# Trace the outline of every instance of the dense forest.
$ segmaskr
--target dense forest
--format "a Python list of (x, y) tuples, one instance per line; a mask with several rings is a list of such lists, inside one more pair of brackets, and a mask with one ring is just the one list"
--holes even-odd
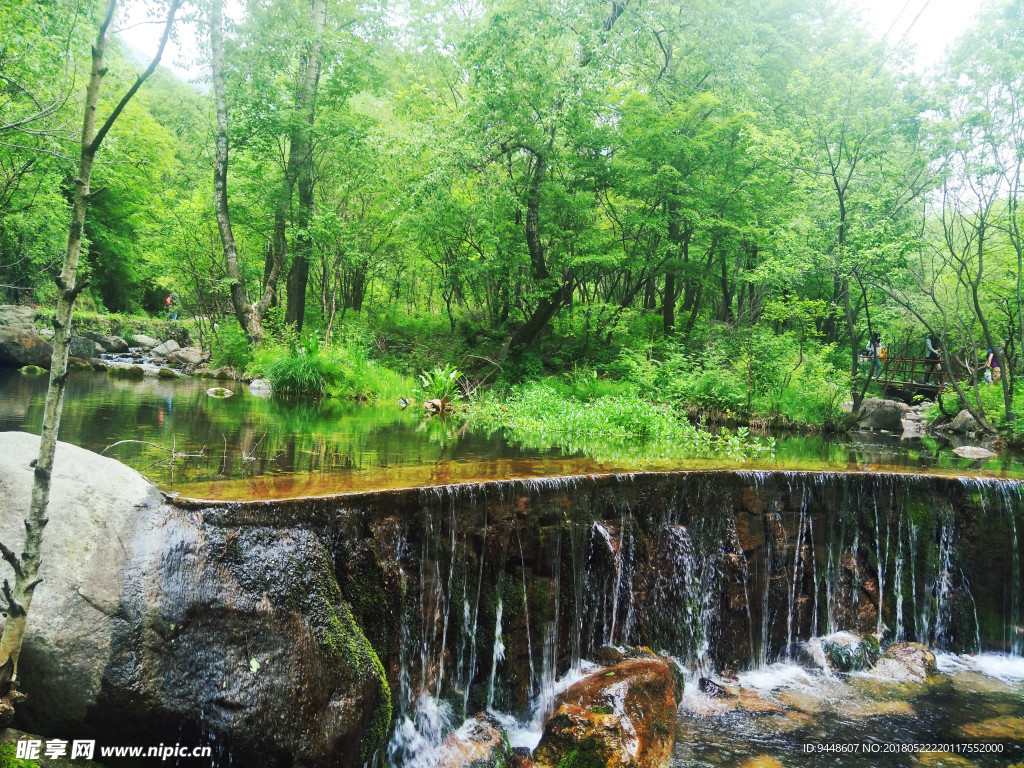
[[(1012, 430), (1024, 325), (1024, 9), (1019, 2), (990, 1), (932, 75), (917, 74), (901, 47), (876, 40), (841, 4), (827, 0), (645, 2), (630, 0), (359, 3), (318, 0), (248, 1), (227, 16), (221, 0), (208, 0), (183, 11), (200, 38), (205, 76), (190, 84), (160, 68), (120, 115), (96, 161), (85, 231), (83, 312), (163, 315), (169, 293), (175, 310), (213, 350), (216, 363), (267, 370), (307, 363), (315, 389), (366, 395), (351, 371), (466, 372), (468, 381), (582, 398), (633, 393), (675, 402), (692, 413), (774, 425), (836, 426), (846, 399), (858, 404), (875, 386), (860, 353), (877, 333), (889, 357), (923, 358), (928, 333), (940, 349), (953, 406), (968, 408), (983, 428)], [(101, 9), (94, 0), (11, 0), (0, 9), (0, 300), (51, 306), (67, 236), (91, 38)], [(108, 82), (129, 84), (142, 66), (124, 42), (109, 52)], [(988, 350), (1007, 375), (986, 383)]]

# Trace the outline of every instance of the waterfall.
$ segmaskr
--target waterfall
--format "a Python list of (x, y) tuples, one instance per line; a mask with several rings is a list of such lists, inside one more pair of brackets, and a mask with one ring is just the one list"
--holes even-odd
[(382, 556), (393, 559), (403, 592), (394, 645), (395, 725), (387, 756), (393, 766), (413, 766), (465, 718), (485, 710), (537, 737), (562, 685), (578, 677), (603, 646), (643, 645), (679, 659), (698, 674), (755, 668), (794, 657), (801, 642), (812, 636), (844, 630), (880, 634), (883, 642), (918, 640), (937, 650), (1023, 652), (1024, 598), (1016, 517), (1024, 510), (1022, 483), (914, 476), (827, 473), (714, 471), (488, 483), (424, 492), (407, 504), (399, 494), (363, 513), (372, 519), (400, 519), (399, 532)]

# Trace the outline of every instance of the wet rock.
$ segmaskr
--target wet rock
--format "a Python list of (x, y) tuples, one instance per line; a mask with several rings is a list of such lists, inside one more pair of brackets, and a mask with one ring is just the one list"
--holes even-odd
[(513, 757), (512, 750), (500, 724), (496, 719), (485, 714), (481, 714), (466, 721), (455, 731), (446, 738), (436, 757), (435, 768), (506, 768)]
[(910, 412), (910, 407), (900, 401), (877, 398), (868, 398), (862, 404), (859, 425), (861, 429), (871, 429), (888, 430), (902, 433), (903, 429), (902, 421), (906, 414)]
[(768, 755), (759, 755), (745, 760), (740, 764), (739, 768), (785, 768), (784, 764), (776, 758)]
[(919, 643), (905, 642), (890, 645), (876, 664), (874, 670), (875, 675), (898, 682), (923, 682), (937, 674), (935, 655), (925, 646)]
[(994, 452), (981, 447), (971, 446), (961, 446), (953, 449), (953, 453), (964, 458), (973, 459), (981, 459), (990, 458), (999, 455)]
[(73, 356), (69, 356), (67, 363), (68, 370), (86, 370), (93, 371), (93, 365), (89, 360)]
[(969, 724), (959, 727), (959, 733), (965, 738), (977, 741), (1001, 741), (1024, 742), (1024, 718), (1011, 716), (1003, 716)]
[(51, 344), (33, 329), (28, 329), (12, 326), (0, 326), (0, 367), (21, 367), (27, 365), (34, 365), (49, 369), (53, 349)]
[(967, 409), (963, 409), (957, 415), (950, 424), (949, 428), (954, 432), (965, 433), (976, 431), (978, 428), (977, 422)]
[(723, 686), (705, 677), (700, 677), (698, 684), (699, 691), (712, 698), (726, 698), (731, 696), (730, 692)]
[(262, 379), (253, 379), (248, 385), (249, 390), (252, 395), (258, 397), (269, 397), (272, 393), (272, 383), (267, 379)]
[(108, 370), (108, 363), (103, 360), (99, 358), (93, 358), (88, 361), (94, 371), (100, 372), (104, 372)]
[(814, 638), (806, 642), (805, 650), (818, 667), (836, 672), (845, 673), (860, 671), (870, 668), (878, 659), (881, 654), (878, 642), (871, 637), (845, 631)]
[(214, 398), (221, 399), (225, 399), (230, 397), (234, 394), (232, 390), (221, 387), (207, 388), (207, 395)]
[(115, 378), (133, 380), (140, 380), (144, 378), (145, 374), (144, 369), (140, 366), (127, 363), (113, 363), (108, 366), (107, 373), (111, 377)]
[(28, 306), (12, 305), (0, 305), (0, 327), (17, 328), (29, 330), (35, 330), (35, 322), (36, 312), (34, 308)]
[(27, 365), (20, 368), (19, 372), (25, 375), (35, 375), (44, 374), (47, 372), (45, 368), (39, 366), (33, 365)]
[[(211, 745), (236, 765), (300, 765), (310, 768), (362, 765), (383, 738), (391, 718), (390, 692), (382, 664), (354, 619), (334, 574), (329, 533), (285, 524), (230, 526), (208, 524), (201, 513), (168, 505), (147, 480), (121, 463), (60, 442), (54, 467), (50, 520), (43, 543), (42, 583), (37, 588), (19, 672), (27, 699), (17, 713), (25, 727), (41, 733), (74, 733), (79, 738), (104, 738), (110, 743), (188, 743)], [(0, 539), (18, 550), (32, 483), (30, 460), (38, 453), (39, 438), (26, 433), (0, 433)]]
[(174, 370), (166, 368), (162, 368), (157, 371), (157, 377), (161, 379), (175, 379), (182, 378), (182, 376)]
[(151, 348), (150, 353), (155, 357), (166, 357), (173, 352), (177, 351), (181, 348), (178, 342), (172, 339), (170, 339)]
[(207, 377), (222, 380), (242, 380), (242, 375), (238, 370), (231, 366), (223, 366), (208, 372)]
[(156, 339), (143, 334), (132, 334), (128, 340), (131, 346), (141, 348), (145, 350), (150, 350), (160, 345), (160, 341)]
[(674, 724), (677, 699), (675, 682), (667, 661), (651, 659), (625, 660), (612, 668), (604, 668), (578, 682), (558, 697), (555, 703), (555, 713), (545, 724), (544, 733), (532, 757), (538, 768), (553, 768), (559, 765), (588, 765), (654, 768), (667, 765), (674, 742)]

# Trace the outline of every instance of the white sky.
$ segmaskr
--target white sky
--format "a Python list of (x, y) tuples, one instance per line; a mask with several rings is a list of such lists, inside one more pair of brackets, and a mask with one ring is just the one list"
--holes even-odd
[[(971, 25), (980, 7), (981, 0), (844, 0), (847, 4), (860, 8), (865, 22), (877, 36), (887, 35), (890, 42), (895, 43), (904, 39), (916, 48), (915, 68), (922, 71), (936, 64), (957, 35)], [(179, 25), (178, 42), (171, 41), (162, 63), (187, 80), (204, 75), (202, 66), (196, 64), (197, 52), (203, 45), (196, 43), (196, 34), (194, 25)], [(160, 32), (160, 24), (145, 23), (145, 9), (148, 3), (144, 0), (130, 5), (127, 19), (121, 23), (123, 37), (144, 56), (151, 57), (157, 49)], [(227, 16), (238, 16), (241, 11), (241, 0), (228, 0)]]

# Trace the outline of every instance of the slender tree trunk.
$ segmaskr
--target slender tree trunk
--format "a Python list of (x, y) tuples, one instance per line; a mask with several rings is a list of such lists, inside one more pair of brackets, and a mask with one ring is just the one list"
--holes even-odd
[(24, 547), (20, 556), (4, 544), (0, 544), (0, 554), (13, 570), (15, 583), (12, 589), (6, 578), (3, 584), (3, 611), (6, 615), (0, 642), (0, 658), (13, 661), (16, 669), (23, 641), (34, 590), (41, 580), (39, 575), (43, 531), (46, 525), (54, 459), (62, 412), (75, 301), (86, 283), (78, 274), (83, 232), (90, 195), (91, 176), (96, 155), (107, 134), (129, 101), (157, 67), (171, 31), (180, 0), (172, 0), (157, 54), (146, 69), (125, 93), (98, 130), (95, 125), (102, 81), (107, 72), (105, 57), (109, 28), (116, 10), (117, 0), (108, 0), (91, 53), (92, 64), (85, 97), (79, 166), (76, 177), (67, 245), (61, 273), (57, 280), (59, 292), (55, 318), (49, 384), (45, 401), (39, 455), (35, 463), (33, 488), (28, 516), (25, 521)]
[(309, 236), (308, 229), (314, 215), (313, 172), (313, 148), (312, 131), (316, 115), (316, 101), (322, 63), (322, 39), (326, 29), (327, 0), (312, 0), (312, 10), (314, 35), (305, 64), (305, 68), (297, 90), (295, 102), (304, 113), (304, 125), (296, 125), (290, 138), (288, 168), (293, 175), (288, 179), (289, 197), (293, 183), (297, 180), (299, 194), (298, 217), (298, 233), (296, 237), (292, 264), (287, 281), (287, 300), (285, 320), (301, 331), (303, 323), (310, 262), (312, 258), (312, 240)]
[[(216, 134), (214, 180), (214, 190), (216, 217), (223, 248), (227, 275), (230, 281), (230, 293), (232, 304), (237, 320), (251, 342), (259, 341), (263, 333), (262, 325), (251, 304), (239, 262), (229, 214), (227, 188), (227, 179), (229, 159), (228, 120), (224, 71), (224, 56), (222, 22), (222, 12), (223, 0), (213, 0), (210, 16), (210, 35), (213, 84), (216, 106)], [(267, 281), (269, 287), (273, 274), (273, 267)]]

